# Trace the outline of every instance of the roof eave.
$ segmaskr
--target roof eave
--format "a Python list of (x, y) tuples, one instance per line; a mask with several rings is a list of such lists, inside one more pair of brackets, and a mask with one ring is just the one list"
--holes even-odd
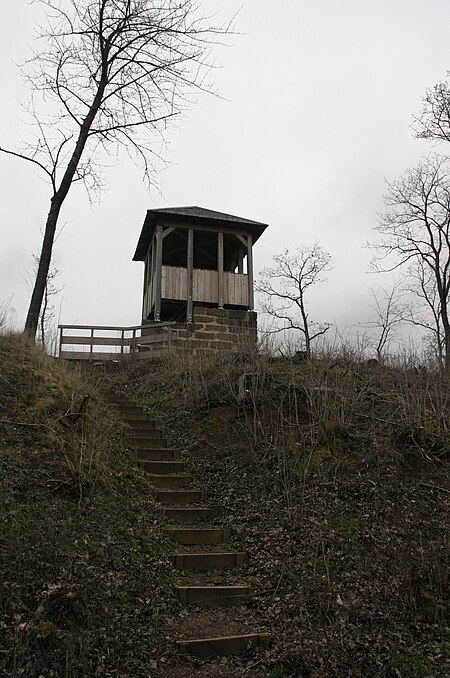
[[(166, 213), (156, 210), (147, 210), (146, 216), (144, 222), (133, 259), (133, 261), (144, 261), (151, 241), (156, 223), (163, 220), (167, 222), (202, 223), (206, 224), (211, 223), (212, 219), (201, 216), (194, 216)], [(249, 220), (243, 221), (236, 221), (216, 219), (213, 222), (218, 226), (223, 226), (225, 229), (234, 227), (240, 229), (244, 232), (250, 233), (253, 237), (253, 244), (257, 241), (268, 226), (269, 225), (261, 222), (253, 222)]]

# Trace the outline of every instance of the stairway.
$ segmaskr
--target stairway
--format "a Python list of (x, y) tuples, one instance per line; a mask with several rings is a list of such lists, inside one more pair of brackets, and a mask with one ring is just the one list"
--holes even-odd
[[(251, 590), (249, 585), (227, 581), (244, 563), (245, 553), (226, 550), (224, 545), (230, 536), (230, 529), (208, 523), (221, 514), (218, 507), (205, 505), (206, 494), (202, 488), (197, 487), (194, 479), (186, 470), (186, 462), (178, 458), (178, 450), (169, 448), (162, 432), (142, 409), (124, 397), (113, 395), (109, 401), (116, 406), (121, 417), (129, 426), (129, 438), (136, 452), (138, 461), (153, 486), (153, 495), (160, 508), (161, 515), (166, 522), (165, 531), (174, 543), (173, 565), (186, 575), (187, 583), (176, 588), (178, 598), (182, 606), (208, 609), (246, 605), (251, 597)], [(242, 654), (252, 648), (267, 649), (269, 642), (269, 633), (248, 633), (224, 635), (177, 641), (178, 653), (203, 658)], [(209, 572), (213, 578), (213, 583), (205, 581)], [(192, 582), (196, 575), (199, 581)], [(226, 581), (218, 583), (218, 578)]]

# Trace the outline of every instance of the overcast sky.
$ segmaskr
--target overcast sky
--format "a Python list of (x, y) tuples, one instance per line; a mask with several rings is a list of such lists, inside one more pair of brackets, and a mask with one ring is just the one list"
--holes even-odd
[[(241, 8), (236, 21), (239, 34), (227, 39), (228, 47), (215, 50), (222, 67), (210, 75), (221, 97), (204, 96), (191, 108), (182, 124), (168, 135), (169, 149), (164, 153), (169, 165), (159, 176), (159, 187), (148, 192), (139, 168), (126, 158), (107, 169), (108, 189), (93, 208), (80, 187), (75, 189), (63, 209), (62, 220), (66, 224), (55, 246), (53, 263), (61, 272), (61, 323), (131, 325), (140, 323), (143, 263), (130, 261), (148, 208), (196, 205), (270, 223), (255, 249), (255, 271), (270, 264), (273, 253), (319, 240), (332, 256), (334, 265), (327, 282), (315, 291), (313, 317), (336, 322), (341, 329), (368, 318), (370, 301), (369, 288), (381, 280), (367, 272), (370, 253), (364, 248), (383, 206), (384, 178), (393, 179), (431, 150), (425, 142), (415, 140), (411, 128), (413, 115), (419, 113), (424, 89), (444, 79), (450, 66), (450, 2), (444, 0), (247, 0), (204, 0), (205, 14), (216, 12), (224, 21)], [(33, 167), (0, 153), (0, 303), (10, 297), (17, 324), (23, 323), (29, 295), (22, 277), (33, 268), (31, 255), (40, 251), (42, 229), (48, 209), (49, 190)], [(19, 100), (27, 97), (14, 63), (26, 57), (33, 40), (33, 24), (41, 9), (23, 0), (3, 1), (0, 34), (2, 102), (0, 109), (0, 145), (18, 147), (21, 133)]]

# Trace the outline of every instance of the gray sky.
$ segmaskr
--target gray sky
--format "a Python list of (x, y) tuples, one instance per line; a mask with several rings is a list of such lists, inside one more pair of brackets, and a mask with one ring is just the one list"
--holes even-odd
[[(139, 168), (126, 158), (107, 169), (108, 189), (92, 209), (82, 189), (76, 187), (63, 209), (62, 221), (66, 224), (55, 246), (53, 265), (61, 270), (61, 322), (128, 325), (140, 323), (142, 264), (131, 260), (147, 208), (196, 205), (266, 222), (271, 225), (255, 248), (256, 271), (269, 264), (274, 253), (318, 240), (332, 255), (334, 266), (327, 283), (315, 289), (313, 318), (336, 322), (341, 329), (367, 317), (370, 300), (369, 287), (382, 280), (367, 272), (370, 253), (362, 246), (376, 235), (371, 231), (381, 208), (385, 177), (393, 179), (432, 149), (425, 143), (414, 139), (411, 129), (412, 117), (419, 112), (425, 88), (445, 78), (450, 65), (449, 33), (450, 5), (446, 0), (287, 0), (204, 0), (205, 13), (218, 12), (224, 21), (241, 7), (237, 20), (238, 35), (228, 38), (228, 47), (215, 50), (223, 67), (210, 75), (222, 98), (204, 96), (191, 108), (182, 124), (168, 135), (169, 148), (164, 155), (170, 166), (159, 175), (159, 187), (148, 193)], [(40, 251), (42, 229), (48, 209), (49, 189), (32, 167), (0, 153), (0, 303), (12, 295), (17, 324), (23, 323), (29, 297), (21, 275), (32, 269), (31, 254)], [(18, 134), (23, 134), (18, 98), (24, 100), (27, 95), (13, 62), (24, 58), (33, 39), (33, 23), (41, 10), (25, 0), (3, 1), (0, 35), (2, 99), (0, 110), (0, 145), (18, 147)]]

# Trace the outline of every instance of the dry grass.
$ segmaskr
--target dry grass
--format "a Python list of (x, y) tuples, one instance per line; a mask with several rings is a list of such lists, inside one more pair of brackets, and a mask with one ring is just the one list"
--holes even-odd
[(261, 355), (169, 356), (136, 365), (101, 368), (111, 382), (150, 409), (161, 422), (174, 445), (184, 449), (208, 489), (212, 503), (226, 503), (237, 546), (249, 552), (247, 576), (254, 579), (257, 592), (253, 612), (275, 638), (275, 653), (266, 663), (267, 676), (397, 676), (417, 678), (447, 675), (449, 644), (445, 629), (450, 610), (448, 591), (448, 523), (450, 438), (449, 433), (450, 390), (447, 376), (439, 371), (418, 369), (408, 361), (394, 366), (368, 362), (347, 350), (307, 361)]
[(172, 572), (167, 541), (162, 534), (156, 511), (149, 498), (149, 487), (122, 435), (122, 426), (104, 400), (94, 374), (89, 378), (48, 356), (22, 336), (0, 336), (0, 501), (2, 520), (0, 527), (0, 675), (33, 678), (37, 676), (69, 676), (148, 675), (148, 662), (164, 647), (167, 621), (173, 603), (170, 593)]

